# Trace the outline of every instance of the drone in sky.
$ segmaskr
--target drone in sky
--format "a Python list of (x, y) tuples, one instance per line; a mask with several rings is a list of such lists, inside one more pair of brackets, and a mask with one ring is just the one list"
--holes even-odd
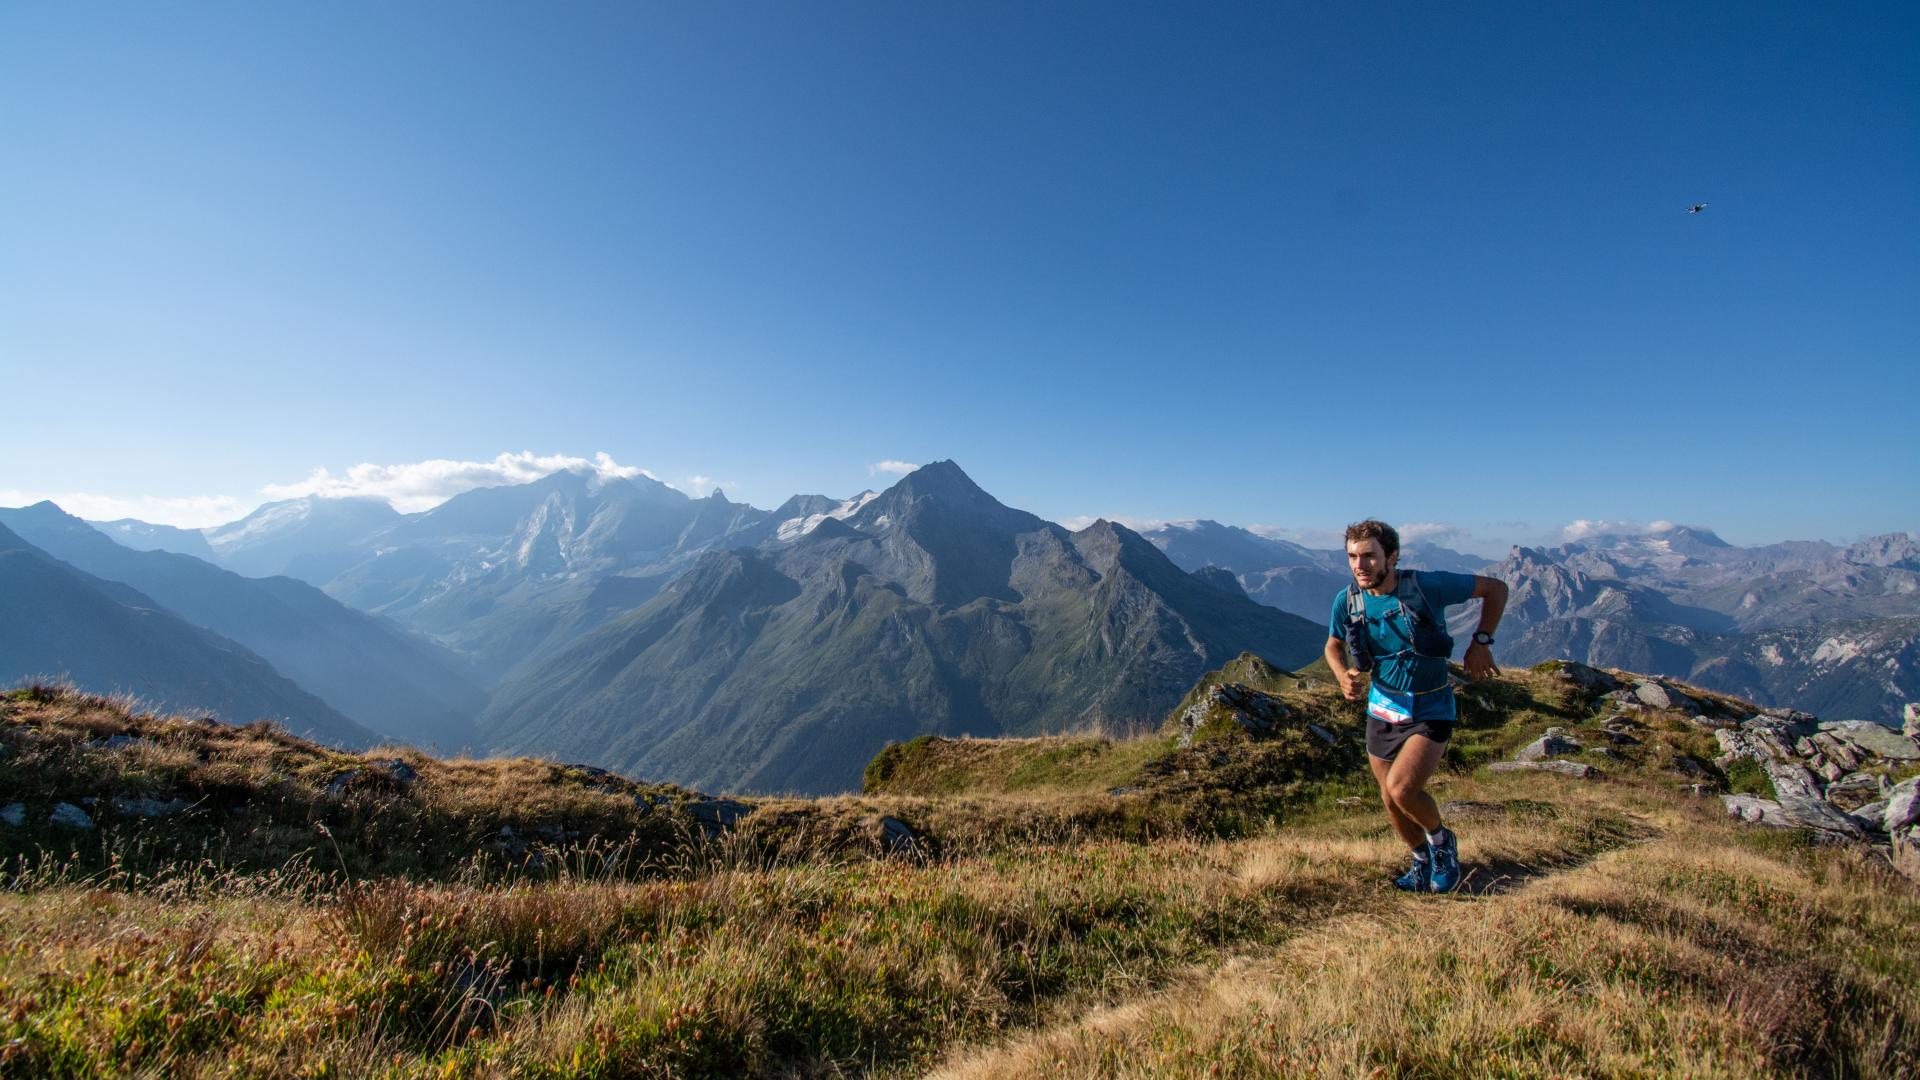
[(1703, 212), (1707, 205), (1706, 201), (1692, 206), (1686, 212), (1690, 214), (1697, 214)]

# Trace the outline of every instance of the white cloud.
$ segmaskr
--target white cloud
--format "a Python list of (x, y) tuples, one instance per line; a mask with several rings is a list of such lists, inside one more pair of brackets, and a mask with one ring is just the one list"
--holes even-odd
[(1403, 543), (1426, 542), (1437, 543), (1463, 535), (1463, 530), (1456, 526), (1445, 523), (1420, 522), (1400, 525), (1395, 528)]
[(1577, 519), (1560, 529), (1560, 538), (1567, 543), (1594, 537), (1610, 535), (1631, 536), (1658, 534), (1670, 531), (1677, 527), (1672, 521), (1661, 520), (1646, 524), (1629, 521), (1613, 521), (1597, 519)]
[(326, 468), (315, 469), (305, 480), (288, 484), (269, 484), (260, 490), (271, 500), (316, 496), (333, 497), (368, 496), (382, 498), (404, 514), (427, 510), (463, 492), (485, 487), (527, 483), (564, 470), (595, 473), (603, 479), (643, 477), (659, 479), (643, 468), (619, 465), (605, 452), (596, 453), (592, 460), (564, 455), (538, 455), (524, 450), (519, 453), (503, 453), (486, 462), (439, 459), (395, 465), (357, 464), (336, 475)]
[(711, 477), (703, 475), (694, 475), (686, 478), (686, 490), (692, 497), (703, 498), (711, 494), (716, 489), (738, 492), (739, 482), (732, 480), (718, 481)]
[(904, 475), (916, 471), (920, 466), (909, 462), (894, 460), (887, 460), (871, 464), (868, 467), (870, 476), (882, 473), (889, 473), (899, 475)]
[(168, 498), (147, 496), (127, 497), (74, 492), (54, 493), (0, 490), (0, 506), (24, 506), (50, 499), (68, 513), (88, 520), (101, 521), (133, 518), (150, 523), (193, 529), (215, 526), (243, 517), (254, 505), (229, 496), (195, 496)]

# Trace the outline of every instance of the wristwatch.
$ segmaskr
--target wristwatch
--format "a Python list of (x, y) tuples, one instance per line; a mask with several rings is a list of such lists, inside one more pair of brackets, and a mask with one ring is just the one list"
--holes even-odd
[(1484, 631), (1476, 631), (1472, 636), (1472, 642), (1490, 647), (1496, 639), (1489, 633)]

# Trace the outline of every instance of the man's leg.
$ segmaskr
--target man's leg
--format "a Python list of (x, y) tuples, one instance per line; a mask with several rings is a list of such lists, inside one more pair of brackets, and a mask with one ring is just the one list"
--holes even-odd
[[(1410, 844), (1425, 844), (1427, 834), (1438, 833), (1442, 823), (1437, 803), (1424, 788), (1444, 755), (1446, 745), (1421, 734), (1413, 734), (1403, 743), (1399, 753), (1382, 779), (1382, 789), (1391, 809), (1411, 822), (1419, 837), (1418, 841), (1409, 840)], [(1376, 775), (1380, 775), (1380, 760), (1373, 759)]]
[[(1403, 746), (1396, 762), (1369, 755), (1369, 761), (1380, 789), (1384, 806), (1394, 830), (1411, 849), (1417, 852), (1423, 851), (1427, 843), (1426, 832), (1418, 822), (1402, 810), (1391, 793), (1392, 773), (1398, 761), (1407, 760), (1410, 747)], [(1437, 820), (1437, 806), (1434, 813)]]

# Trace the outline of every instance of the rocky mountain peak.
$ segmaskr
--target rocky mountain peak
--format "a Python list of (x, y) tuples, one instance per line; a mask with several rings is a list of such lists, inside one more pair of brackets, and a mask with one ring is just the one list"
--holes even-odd
[(1849, 562), (1872, 566), (1895, 567), (1920, 570), (1920, 539), (1911, 533), (1898, 532), (1871, 537), (1851, 545), (1844, 550), (1843, 557)]
[(999, 505), (993, 497), (981, 488), (953, 461), (949, 459), (927, 464), (907, 475), (884, 492), (882, 497), (896, 493), (916, 498), (935, 497), (958, 499), (970, 501), (983, 500)]

